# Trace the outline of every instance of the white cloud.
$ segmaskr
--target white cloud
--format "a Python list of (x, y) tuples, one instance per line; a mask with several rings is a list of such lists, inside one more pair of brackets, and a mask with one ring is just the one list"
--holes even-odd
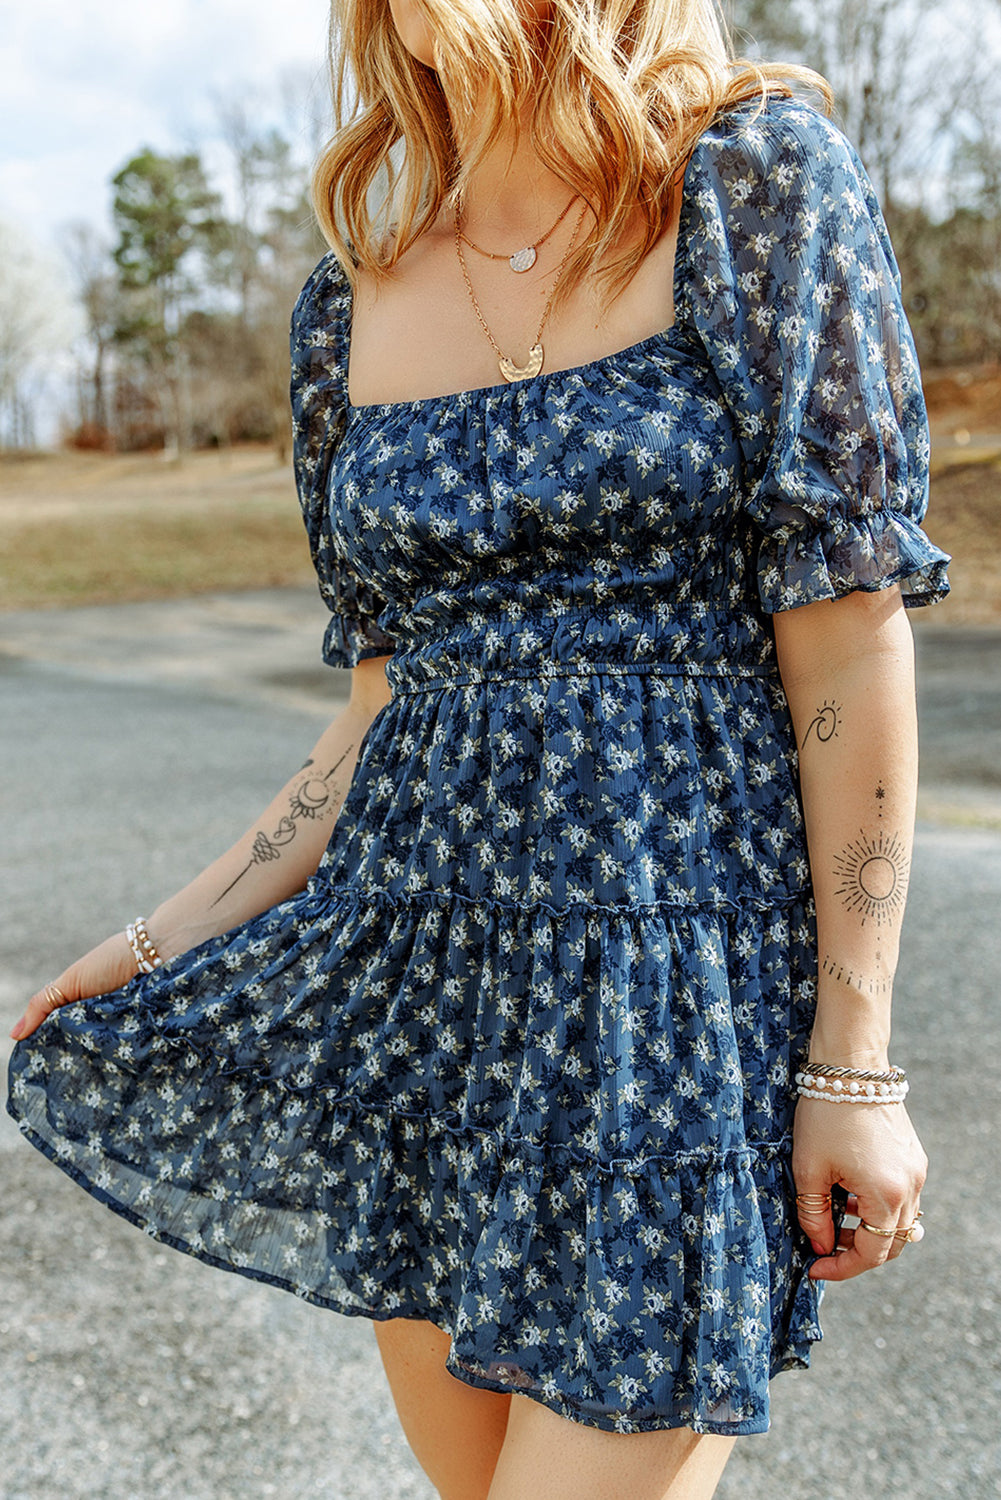
[(143, 145), (169, 151), (210, 139), (217, 133), (216, 100), (274, 88), (283, 72), (293, 70), (322, 90), (328, 5), (325, 0), (164, 0), (153, 6), (121, 0), (0, 0), (0, 76), (4, 81), (0, 111), (0, 214), (37, 238), (53, 240), (55, 227), (71, 217), (106, 222), (111, 175)]

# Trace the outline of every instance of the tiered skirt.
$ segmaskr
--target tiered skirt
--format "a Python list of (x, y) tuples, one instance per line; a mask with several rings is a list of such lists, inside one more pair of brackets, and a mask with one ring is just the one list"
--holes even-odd
[(301, 893), (113, 992), (59, 1009), (13, 1052), (8, 1107), (29, 1139), (93, 1195), (164, 1243), (346, 1314), (428, 1319), (451, 1335), (450, 1372), (477, 1387), (523, 1393), (584, 1424), (625, 1432), (679, 1426), (734, 1435), (768, 1428), (768, 1378), (809, 1359), (822, 1287), (806, 1274), (814, 1256), (796, 1224), (790, 1163), (795, 1070), (806, 1051), (815, 1002), (815, 928), (790, 727), (768, 640), (749, 622), (701, 620), (678, 636), (648, 621), (649, 648), (616, 618), (594, 619), (564, 642), (552, 622), (458, 628), (390, 658), (392, 697), (365, 734), (347, 796), (318, 869)]

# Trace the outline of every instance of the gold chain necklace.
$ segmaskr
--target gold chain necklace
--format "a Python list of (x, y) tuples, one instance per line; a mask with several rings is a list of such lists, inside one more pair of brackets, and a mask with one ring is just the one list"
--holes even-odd
[(555, 292), (574, 244), (587, 207), (586, 201), (582, 207), (546, 303), (535, 340), (529, 352), (528, 364), (519, 367), (501, 351), (484, 319), (474, 294), (462, 252), (458, 213), (455, 222), (455, 244), (465, 283), (477, 318), (498, 358), (500, 372), (506, 381), (511, 382), (534, 377), (543, 368), (544, 354), (541, 336)]
[[(460, 236), (464, 243), (482, 255), (495, 260), (507, 260), (512, 271), (519, 273), (529, 270), (536, 262), (538, 249), (544, 244), (563, 220), (579, 195), (575, 194), (554, 224), (541, 238), (509, 255), (490, 252), (483, 249), (467, 238), (464, 234)], [(460, 198), (457, 216), (463, 210)]]

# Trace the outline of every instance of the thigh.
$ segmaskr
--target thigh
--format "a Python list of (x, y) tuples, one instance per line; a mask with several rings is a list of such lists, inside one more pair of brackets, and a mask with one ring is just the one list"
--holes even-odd
[(632, 1434), (614, 1433), (572, 1422), (532, 1399), (516, 1393), (511, 1399), (508, 1427), (487, 1500), (618, 1500), (710, 1500), (736, 1439), (696, 1433), (684, 1428)]
[(444, 1500), (486, 1500), (498, 1454), (504, 1439), (511, 1396), (475, 1388), (453, 1377), (444, 1367), (451, 1343), (448, 1335), (430, 1323), (421, 1320), (395, 1319), (373, 1324), (397, 1413), (411, 1449)]

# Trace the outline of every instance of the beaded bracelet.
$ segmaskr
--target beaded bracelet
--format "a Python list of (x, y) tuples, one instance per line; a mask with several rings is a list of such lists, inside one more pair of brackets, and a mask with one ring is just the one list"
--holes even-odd
[(910, 1088), (904, 1070), (895, 1066), (883, 1071), (858, 1069), (808, 1062), (795, 1076), (799, 1096), (825, 1099), (830, 1102), (841, 1102), (853, 1104), (876, 1103), (883, 1104), (902, 1103)]
[(147, 931), (144, 918), (138, 917), (126, 929), (126, 936), (135, 958), (140, 972), (150, 974), (164, 962), (152, 942)]

